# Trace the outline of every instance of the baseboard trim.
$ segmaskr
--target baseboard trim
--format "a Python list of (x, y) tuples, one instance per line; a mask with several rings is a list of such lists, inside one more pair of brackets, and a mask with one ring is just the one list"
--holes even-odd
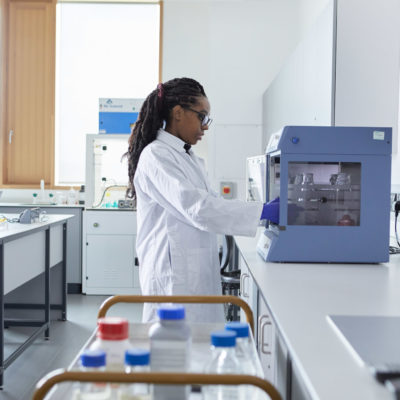
[(67, 293), (70, 294), (81, 294), (82, 292), (82, 284), (76, 283), (68, 283), (67, 288)]

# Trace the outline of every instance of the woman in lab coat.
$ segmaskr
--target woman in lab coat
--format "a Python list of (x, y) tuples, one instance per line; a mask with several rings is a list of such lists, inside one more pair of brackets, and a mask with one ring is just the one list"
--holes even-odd
[[(140, 284), (143, 295), (221, 295), (221, 285), (216, 234), (254, 236), (263, 210), (263, 203), (223, 199), (212, 190), (206, 174), (203, 160), (196, 156), (191, 147), (201, 140), (211, 123), (209, 102), (203, 88), (196, 80), (180, 77), (158, 85), (157, 89), (151, 92), (144, 102), (129, 140), (128, 157), (130, 185), (127, 194), (137, 200), (137, 222), (138, 226), (136, 248), (139, 261)], [(212, 322), (223, 320), (222, 307), (213, 305), (187, 306), (186, 318), (193, 321)], [(143, 322), (156, 320), (156, 304), (144, 305)]]

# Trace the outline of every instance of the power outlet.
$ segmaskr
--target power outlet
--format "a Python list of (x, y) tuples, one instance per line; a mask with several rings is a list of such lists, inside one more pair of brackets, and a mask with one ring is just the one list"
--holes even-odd
[(118, 208), (134, 208), (134, 200), (132, 199), (122, 199), (118, 200)]

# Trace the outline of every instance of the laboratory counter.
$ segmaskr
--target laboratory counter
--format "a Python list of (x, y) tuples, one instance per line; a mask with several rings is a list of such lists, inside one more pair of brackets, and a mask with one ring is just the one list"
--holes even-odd
[[(30, 345), (42, 334), (48, 339), (50, 335), (50, 310), (54, 309), (62, 320), (66, 320), (66, 247), (67, 221), (74, 215), (41, 215), (41, 221), (24, 224), (12, 221), (18, 220), (19, 214), (4, 214), (1, 222), (0, 239), (0, 382), (0, 389), (3, 385), (3, 378), (4, 370)], [(19, 326), (36, 328), (30, 335), (27, 340), (18, 346), (12, 353), (5, 357), (5, 341), (4, 328)], [(37, 279), (40, 285), (37, 292), (32, 292), (25, 286)], [(26, 311), (26, 315), (22, 319), (19, 311)], [(58, 278), (55, 285), (52, 281), (52, 277)], [(40, 318), (36, 317), (36, 311), (40, 313)], [(22, 293), (17, 293), (20, 288)], [(56, 302), (52, 301), (57, 298)]]
[[(371, 373), (337, 329), (328, 316), (333, 315), (360, 316), (400, 316), (400, 255), (392, 255), (389, 263), (379, 264), (337, 264), (279, 263), (264, 262), (256, 251), (257, 240), (262, 231), (261, 227), (256, 238), (234, 237), (239, 251), (241, 263), (247, 267), (258, 289), (259, 299), (262, 298), (270, 312), (276, 333), (287, 349), (288, 359), (305, 389), (305, 395), (298, 397), (291, 392), (286, 398), (300, 398), (330, 400), (344, 399), (383, 400), (392, 398), (391, 393), (382, 385), (377, 382)], [(290, 377), (285, 384), (290, 386)]]

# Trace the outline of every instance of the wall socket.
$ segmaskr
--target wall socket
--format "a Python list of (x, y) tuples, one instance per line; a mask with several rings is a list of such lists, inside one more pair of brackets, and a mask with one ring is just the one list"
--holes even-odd
[(118, 200), (118, 208), (134, 208), (134, 200), (132, 199), (122, 199)]

